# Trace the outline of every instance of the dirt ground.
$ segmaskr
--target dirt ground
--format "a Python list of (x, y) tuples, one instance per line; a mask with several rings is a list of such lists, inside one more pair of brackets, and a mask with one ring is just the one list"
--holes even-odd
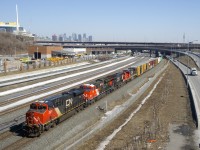
[[(193, 149), (193, 138), (192, 140), (193, 131), (195, 128), (195, 124), (193, 120), (191, 111), (189, 95), (186, 87), (185, 82), (180, 72), (174, 65), (170, 64), (165, 73), (161, 81), (151, 96), (138, 112), (135, 115), (122, 129), (121, 131), (116, 134), (116, 135), (106, 147), (105, 149), (111, 150), (112, 149), (116, 150), (123, 149), (160, 149), (164, 149), (169, 141), (174, 139), (169, 139), (169, 128), (170, 124), (177, 124), (189, 127), (186, 134), (189, 140), (187, 142), (187, 148)], [(147, 96), (149, 92), (153, 87), (153, 84), (135, 103), (120, 116), (114, 121), (99, 132), (86, 142), (84, 144), (80, 145), (78, 149), (83, 150), (93, 150), (98, 147), (100, 143), (116, 129), (125, 122), (126, 118), (136, 109), (143, 99)]]
[(198, 68), (198, 67), (194, 61), (191, 57), (188, 57), (184, 55), (185, 56), (181, 56), (176, 59), (178, 60), (182, 63), (186, 65), (187, 65), (188, 63), (190, 68), (194, 68), (194, 67), (198, 69), (196, 70), (200, 70), (200, 68)]

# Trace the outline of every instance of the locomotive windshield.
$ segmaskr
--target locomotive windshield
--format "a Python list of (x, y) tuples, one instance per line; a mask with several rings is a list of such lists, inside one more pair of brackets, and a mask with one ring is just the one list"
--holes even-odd
[(46, 110), (46, 106), (40, 105), (38, 107), (39, 110)]
[(30, 109), (35, 110), (43, 111), (47, 109), (47, 107), (43, 105), (40, 104), (38, 105), (34, 103), (30, 105)]
[(35, 104), (31, 104), (30, 107), (30, 109), (37, 109), (37, 105)]
[(87, 87), (88, 88), (84, 88), (84, 90), (89, 92), (90, 90), (91, 92), (91, 89)]
[(91, 91), (91, 87), (83, 86), (80, 87), (85, 91), (90, 92)]

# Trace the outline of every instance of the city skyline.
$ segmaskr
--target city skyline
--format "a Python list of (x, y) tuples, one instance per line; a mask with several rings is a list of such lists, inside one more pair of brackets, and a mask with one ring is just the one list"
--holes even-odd
[(2, 12), (0, 15), (0, 22), (12, 22), (16, 21), (16, 16), (15, 7), (18, 3), (19, 19), (20, 24), (27, 30), (40, 36), (46, 36), (51, 37), (54, 33), (59, 34), (65, 33), (68, 35), (72, 33), (86, 33), (95, 37), (95, 41), (121, 41), (166, 42), (183, 42), (184, 34), (186, 42), (194, 40), (200, 41), (200, 32), (199, 28), (200, 24), (200, 11), (198, 7), (200, 3), (198, 0), (193, 0), (189, 2), (185, 0), (178, 0), (174, 1), (170, 0), (162, 1), (157, 0), (147, 1), (142, 0), (140, 1), (133, 1), (129, 0), (123, 1), (116, 0), (104, 1), (106, 0), (98, 1), (87, 0), (85, 1), (70, 1), (60, 0), (59, 2), (51, 1), (46, 2), (37, 0), (31, 1), (14, 0), (12, 1), (2, 1), (0, 8)]
[(54, 34), (50, 37), (52, 38), (48, 37), (43, 37), (41, 38), (50, 39), (53, 41), (67, 41), (72, 42), (70, 41), (83, 42), (92, 42), (93, 40), (93, 36), (91, 35), (88, 36), (88, 38), (86, 33), (80, 34), (81, 33), (76, 34), (78, 33), (72, 33), (71, 35), (67, 35), (66, 33), (62, 34), (58, 34), (60, 35), (56, 34)]

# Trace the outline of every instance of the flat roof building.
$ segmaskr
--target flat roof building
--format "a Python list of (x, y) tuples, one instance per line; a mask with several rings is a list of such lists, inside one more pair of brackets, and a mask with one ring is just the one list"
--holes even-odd
[[(21, 26), (17, 27), (17, 23), (15, 22), (0, 22), (0, 32), (12, 33), (13, 34), (26, 36), (33, 37), (33, 36), (32, 34), (28, 32), (22, 27)], [(18, 27), (18, 31), (17, 29)]]
[(50, 46), (52, 45), (45, 46), (37, 45), (33, 45), (28, 47), (28, 52), (29, 56), (35, 59), (41, 59), (46, 58), (44, 59), (52, 57), (53, 50), (54, 51), (59, 51), (63, 50), (63, 47), (61, 46)]

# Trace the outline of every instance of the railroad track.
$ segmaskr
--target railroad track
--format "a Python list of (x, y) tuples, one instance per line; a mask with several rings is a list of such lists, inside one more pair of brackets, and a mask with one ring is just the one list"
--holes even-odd
[[(45, 85), (39, 87), (37, 87), (41, 89), (37, 90), (34, 90), (34, 89), (26, 94), (13, 97), (14, 98), (6, 98), (6, 100), (1, 102), (0, 103), (0, 107), (2, 107), (9, 104), (20, 100), (24, 98), (34, 96), (32, 95), (37, 95), (43, 93), (47, 91), (49, 91), (56, 88), (59, 88), (67, 84), (73, 83), (70, 81), (71, 82), (67, 81), (64, 82), (60, 83), (59, 82), (59, 81), (55, 84), (57, 85), (51, 85), (47, 87), (45, 87)], [(95, 73), (85, 73), (81, 75), (81, 78), (84, 76), (88, 77), (90, 76), (94, 76), (102, 71), (102, 70), (101, 68), (99, 72), (95, 71)], [(84, 79), (80, 79), (79, 80), (79, 75), (78, 75), (74, 77), (73, 77), (76, 82)], [(69, 79), (65, 79), (63, 80), (67, 80)], [(73, 78), (71, 77), (70, 77), (68, 78)], [(90, 75), (87, 75), (88, 74)], [(85, 77), (84, 78), (85, 80)]]
[[(1, 88), (0, 93), (1, 95), (4, 92), (8, 91), (6, 90), (15, 89), (21, 87), (27, 86), (30, 85), (37, 83), (43, 82), (48, 80), (55, 79), (55, 77), (57, 78), (66, 76), (67, 75), (71, 75), (75, 73), (82, 72), (80, 71), (85, 71), (98, 68), (98, 67), (102, 67), (102, 66), (110, 64), (110, 62), (105, 62), (107, 63), (93, 65), (93, 66), (86, 67), (78, 69), (74, 69), (70, 71), (63, 73), (60, 74), (55, 76), (46, 77), (41, 79), (40, 77), (39, 79), (32, 81), (28, 81), (23, 83), (19, 83), (17, 84), (4, 87)], [(7, 95), (2, 95), (0, 96), (1, 98), (0, 106), (2, 106), (5, 104), (3, 103), (7, 104), (7, 102), (3, 102), (3, 99), (6, 99), (5, 101), (11, 101), (12, 103), (12, 99), (15, 99), (13, 98), (5, 98), (6, 96)], [(113, 63), (117, 61), (112, 61)], [(20, 97), (16, 97), (14, 98), (18, 98)]]
[[(81, 80), (79, 77), (74, 77), (76, 78), (71, 81), (67, 81), (60, 83), (59, 83), (56, 85), (51, 86), (47, 88), (44, 88), (42, 91), (41, 89), (37, 91), (34, 91), (22, 97), (22, 96), (19, 97), (11, 100), (0, 103), (0, 105), (1, 107), (9, 104), (12, 103), (16, 102), (22, 99), (22, 98), (26, 98), (29, 97), (43, 93), (48, 92), (52, 90), (57, 88), (61, 88), (61, 86), (63, 86), (67, 84), (72, 84), (79, 81), (86, 79), (92, 76), (98, 75), (100, 73), (98, 72), (97, 71), (92, 74), (87, 74), (87, 73), (81, 76)], [(19, 106), (15, 107), (11, 109), (9, 109), (5, 111), (0, 112), (0, 116), (3, 115), (10, 113), (17, 110), (28, 106), (31, 102), (26, 103), (28, 104), (23, 104)], [(56, 93), (55, 93), (48, 95), (48, 97), (52, 95), (54, 95), (62, 92), (58, 92)], [(103, 71), (102, 69), (99, 71)], [(130, 67), (132, 65), (131, 63)], [(44, 96), (43, 98), (45, 98)]]
[[(43, 90), (37, 91), (32, 91), (32, 92), (25, 95), (20, 95), (13, 98), (6, 99), (5, 101), (1, 101), (0, 103), (0, 107), (4, 106), (8, 104), (12, 103), (24, 98), (32, 96), (34, 93), (37, 94), (39, 94), (48, 90), (46, 89), (50, 89), (49, 90), (53, 88), (53, 86), (50, 86), (50, 87), (42, 89)], [(83, 69), (81, 69), (77, 70), (64, 73), (61, 75), (55, 76), (57, 77), (56, 78), (60, 77), (68, 75), (71, 75), (78, 72), (82, 71), (86, 71), (84, 67)], [(100, 64), (98, 65), (97, 65), (87, 68), (87, 70), (94, 69), (98, 67), (102, 67), (104, 65)], [(39, 82), (53, 79), (55, 78), (54, 76), (52, 77), (48, 77), (44, 80), (43, 78), (43, 80), (39, 79), (37, 81)], [(29, 85), (29, 82), (26, 82), (26, 85)], [(12, 86), (9, 86), (9, 89), (12, 89)], [(65, 83), (67, 82), (60, 84), (61, 85), (67, 84)], [(20, 84), (17, 84), (17, 86), (21, 87), (20, 86)], [(57, 85), (54, 86), (55, 88), (59, 86)], [(108, 63), (103, 64), (105, 65)], [(14, 86), (16, 87), (16, 85)]]
[[(73, 70), (69, 70), (64, 72), (62, 72), (59, 74), (54, 75), (45, 77), (32, 80), (23, 82), (22, 83), (18, 83), (14, 85), (10, 85), (2, 87), (1, 88), (0, 92), (4, 92), (5, 91), (13, 88), (20, 87), (32, 84), (43, 81), (54, 79), (56, 76), (56, 78), (61, 77), (67, 75), (68, 75), (82, 71), (83, 71), (96, 68), (98, 67), (102, 67), (101, 66), (109, 64), (109, 61), (108, 63), (98, 64), (92, 65), (94, 66), (84, 67), (82, 65), (82, 68), (75, 69), (75, 67)], [(10, 82), (9, 80), (8, 82)]]
[[(44, 90), (39, 90), (35, 92), (35, 91), (24, 96), (21, 96), (17, 98), (4, 102), (0, 103), (0, 107), (16, 102), (22, 99), (23, 97), (24, 99), (35, 95), (36, 95), (47, 92), (48, 91), (52, 90), (56, 88), (61, 88), (61, 87), (66, 85), (66, 83), (68, 84), (72, 84), (72, 83), (80, 81), (88, 78), (91, 75), (86, 75), (83, 79), (83, 75), (81, 79), (77, 79), (77, 78), (73, 80), (64, 82), (60, 84), (55, 85), (47, 88), (42, 89)], [(29, 106), (30, 103), (33, 103), (31, 102), (27, 102), (29, 103), (26, 103), (17, 107), (13, 107), (12, 109), (5, 110), (7, 111), (0, 112), (0, 116), (3, 115), (7, 114), (22, 108)], [(58, 93), (62, 93), (60, 92), (59, 92), (57, 93), (56, 93), (48, 95), (48, 97), (54, 95), (58, 94)], [(44, 96), (43, 98), (45, 98)]]
[[(16, 141), (12, 141), (12, 143), (7, 146), (6, 146), (2, 149), (10, 149), (8, 150), (13, 149), (20, 149), (25, 145), (29, 144), (29, 143), (34, 141), (36, 139), (29, 138), (19, 137), (21, 138)], [(8, 132), (4, 134), (1, 134), (0, 137), (4, 136), (5, 138), (7, 135), (7, 138), (10, 138), (17, 135), (14, 134), (13, 136), (13, 133)], [(44, 132), (41, 136), (43, 137), (44, 136), (47, 134), (48, 136), (48, 132)], [(20, 106), (20, 108), (23, 107), (27, 106), (29, 104), (25, 104), (27, 105)], [(0, 138), (0, 142), (1, 140), (2, 139), (4, 138)], [(17, 106), (16, 109), (18, 108)]]
[[(104, 62), (91, 64), (87, 65), (79, 66), (71, 68), (67, 68), (62, 70), (53, 71), (53, 73), (49, 72), (47, 76), (47, 73), (43, 73), (40, 75), (38, 74), (30, 76), (22, 77), (18, 79), (13, 79), (5, 81), (0, 81), (1, 85), (0, 84), (1, 90), (0, 89), (1, 93), (4, 89), (7, 90), (6, 87), (12, 88), (12, 86), (23, 84), (25, 82), (27, 83), (32, 82), (37, 80), (41, 80), (41, 78), (44, 82), (45, 79), (50, 80), (48, 79), (52, 79), (55, 77), (53, 76), (59, 77), (64, 75), (70, 73), (78, 72), (83, 70), (97, 68), (95, 67), (106, 65), (111, 63), (111, 62), (113, 63), (124, 59), (126, 58), (122, 58), (115, 60), (111, 60)], [(13, 84), (11, 83), (9, 84), (9, 82), (14, 82), (17, 80), (25, 80), (20, 82), (14, 83)], [(8, 84), (7, 83), (10, 85), (5, 85), (3, 84)], [(13, 85), (14, 84), (16, 85)]]
[(87, 74), (80, 79), (81, 78), (77, 76), (77, 77), (69, 82), (70, 81), (65, 81), (61, 83), (57, 83), (55, 86), (55, 84), (47, 87), (42, 86), (44, 87), (43, 89), (31, 91), (31, 92), (25, 95), (20, 95), (16, 97), (5, 100), (7, 101), (0, 102), (0, 107), (7, 105), (14, 102), (18, 101), (22, 99), (36, 95), (47, 92), (48, 91), (52, 90), (56, 88), (60, 88), (67, 84), (71, 84), (76, 81), (76, 82), (79, 81), (80, 81), (98, 73), (100, 72), (95, 72), (95, 74), (91, 74), (87, 75)]
[[(14, 119), (10, 121), (5, 122), (0, 124), (0, 132), (1, 132), (6, 129), (11, 128), (15, 126), (19, 126), (17, 125), (24, 123), (25, 119), (25, 115), (21, 115), (19, 116)], [(0, 138), (1, 140), (1, 136)]]
[(24, 145), (25, 145), (33, 141), (35, 139), (32, 138), (22, 137), (18, 140), (17, 140), (9, 145), (8, 145), (2, 148), (5, 150), (11, 150), (22, 149)]

